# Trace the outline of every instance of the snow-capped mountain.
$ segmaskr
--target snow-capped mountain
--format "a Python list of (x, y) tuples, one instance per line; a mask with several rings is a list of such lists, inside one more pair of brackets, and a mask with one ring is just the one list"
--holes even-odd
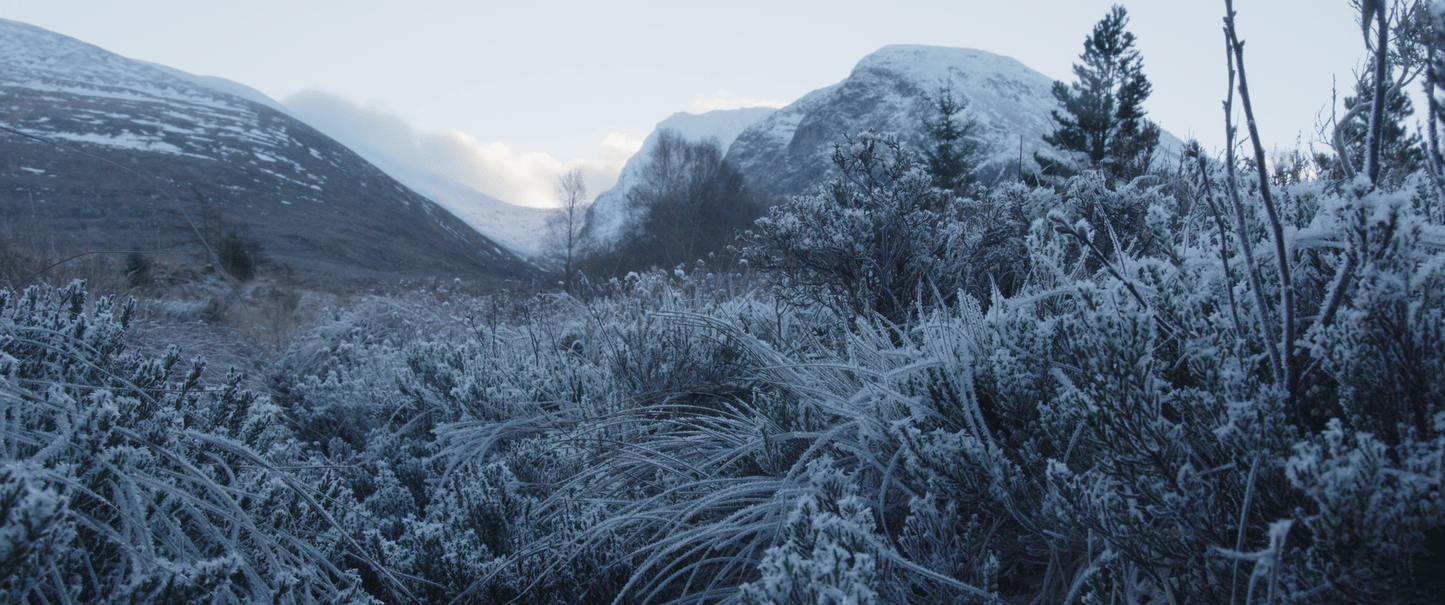
[(798, 194), (832, 174), (831, 156), (834, 144), (865, 129), (893, 132), (914, 148), (922, 141), (922, 122), (932, 116), (925, 96), (935, 94), (942, 85), (951, 85), (955, 95), (968, 102), (963, 116), (977, 121), (975, 134), (988, 150), (989, 163), (1017, 162), (1021, 134), (1025, 159), (1048, 146), (1040, 138), (1054, 129), (1049, 112), (1059, 107), (1050, 92), (1053, 80), (1008, 57), (970, 49), (896, 45), (883, 48), (863, 58), (844, 81), (808, 94), (741, 134), (726, 156), (748, 179), (750, 185), (772, 194)]
[[(1013, 59), (979, 50), (911, 45), (889, 45), (863, 58), (844, 81), (810, 93), (742, 132), (728, 150), (727, 159), (744, 174), (751, 186), (774, 195), (797, 194), (833, 175), (831, 156), (834, 144), (869, 128), (882, 132), (893, 132), (916, 150), (923, 139), (923, 122), (932, 117), (926, 97), (937, 93), (941, 86), (950, 85), (955, 95), (968, 102), (961, 117), (977, 121), (974, 133), (987, 153), (981, 172), (985, 182), (1014, 175), (1021, 156), (1027, 170), (1035, 151), (1048, 155), (1058, 154), (1041, 139), (1056, 128), (1049, 113), (1059, 107), (1051, 92), (1053, 80)], [(1166, 133), (1160, 146), (1178, 149), (1178, 140)]]
[(25, 236), (61, 251), (140, 250), (194, 254), (207, 233), (233, 229), (262, 245), (266, 258), (306, 276), (330, 278), (447, 276), (494, 277), (529, 275), (530, 269), (509, 251), (482, 236), (440, 206), (401, 185), (350, 150), (303, 123), (260, 92), (220, 78), (202, 77), (125, 57), (37, 27), (0, 19), (0, 136), (0, 209), (11, 237)]
[(642, 174), (650, 159), (661, 131), (670, 130), (692, 142), (714, 139), (725, 152), (738, 136), (747, 129), (778, 110), (768, 107), (753, 107), (728, 110), (715, 110), (700, 114), (678, 112), (659, 122), (638, 151), (625, 164), (614, 187), (599, 194), (589, 209), (587, 220), (587, 237), (590, 245), (611, 243), (635, 218), (635, 210), (628, 205), (628, 193), (640, 183)]
[[(927, 99), (945, 85), (968, 104), (961, 117), (976, 121), (974, 134), (986, 152), (979, 172), (985, 183), (1015, 176), (1021, 158), (1026, 171), (1035, 168), (1034, 152), (1058, 158), (1060, 154), (1041, 139), (1056, 128), (1050, 113), (1060, 107), (1051, 92), (1054, 81), (1011, 58), (978, 50), (893, 44), (864, 57), (843, 82), (811, 92), (782, 109), (757, 108), (698, 114), (678, 113), (659, 123), (640, 151), (626, 163), (616, 187), (598, 196), (588, 217), (589, 244), (610, 243), (636, 219), (636, 210), (627, 205), (627, 192), (637, 185), (659, 131), (673, 129), (691, 141), (715, 136), (727, 151), (725, 159), (744, 175), (750, 186), (766, 194), (782, 196), (802, 193), (834, 175), (832, 157), (834, 144), (867, 129), (894, 133), (915, 150), (924, 142), (923, 122), (933, 117)], [(1161, 138), (1161, 158), (1177, 155), (1181, 143), (1166, 131)]]

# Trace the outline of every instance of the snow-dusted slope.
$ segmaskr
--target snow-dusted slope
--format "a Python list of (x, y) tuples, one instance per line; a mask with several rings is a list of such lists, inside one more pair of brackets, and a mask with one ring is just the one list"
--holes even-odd
[(535, 258), (542, 253), (545, 241), (546, 225), (552, 209), (519, 206), (497, 199), (447, 177), (390, 165), (382, 155), (373, 159), (366, 152), (357, 151), (400, 182), (437, 203), (479, 232), (522, 256)]
[[(541, 252), (549, 210), (515, 205), (488, 195), (462, 182), (428, 169), (425, 160), (418, 160), (419, 150), (407, 137), (376, 137), (330, 105), (302, 100), (298, 102), (293, 98), (288, 109), (297, 118), (343, 144), (405, 186), (437, 203), (480, 233), (498, 242), (512, 251), (527, 257), (537, 257)], [(396, 125), (398, 129), (406, 126), (398, 121)]]
[(915, 146), (922, 140), (921, 125), (931, 114), (925, 96), (937, 93), (939, 87), (950, 83), (955, 94), (969, 103), (964, 115), (977, 121), (976, 134), (988, 148), (989, 163), (1004, 164), (1018, 159), (1021, 134), (1025, 159), (1047, 146), (1040, 139), (1054, 128), (1049, 113), (1058, 106), (1050, 91), (1053, 80), (1008, 57), (971, 49), (897, 45), (884, 47), (862, 59), (844, 82), (808, 94), (741, 134), (728, 152), (728, 159), (746, 175), (751, 185), (773, 194), (799, 193), (830, 175), (832, 145), (867, 128), (897, 133), (906, 142)]
[(258, 91), (224, 79), (196, 76), (162, 66), (127, 59), (81, 41), (21, 23), (0, 19), (0, 125), (13, 132), (0, 132), (0, 212), (10, 233), (44, 233), (51, 244), (74, 251), (144, 249), (204, 256), (204, 231), (238, 230), (261, 245), (272, 262), (312, 276), (342, 277), (453, 275), (470, 277), (527, 275), (532, 272), (511, 253), (483, 237), (439, 206), (407, 189), (345, 147), (304, 124)]
[[(923, 120), (933, 117), (925, 99), (947, 83), (968, 105), (962, 116), (977, 120), (975, 135), (986, 147), (985, 178), (1005, 178), (1014, 175), (1021, 155), (1026, 168), (1032, 164), (1033, 153), (1056, 154), (1041, 138), (1056, 128), (1049, 113), (1059, 107), (1051, 92), (1053, 80), (1013, 59), (979, 50), (894, 44), (864, 57), (843, 82), (814, 91), (743, 132), (729, 149), (727, 159), (745, 175), (751, 185), (766, 192), (783, 195), (802, 192), (833, 174), (831, 155), (834, 144), (867, 128), (894, 133), (915, 149), (923, 139)], [(1177, 139), (1166, 133), (1162, 147), (1178, 149)]]
[(47, 94), (56, 101), (78, 98), (96, 101), (110, 100), (164, 107), (165, 117), (182, 117), (186, 125), (149, 121), (136, 116), (83, 107), (77, 109), (73, 118), (77, 127), (63, 130), (45, 126), (45, 115), (32, 126), (22, 121), (11, 126), (29, 133), (118, 148), (196, 155), (199, 147), (214, 148), (223, 159), (244, 154), (238, 149), (212, 145), (219, 139), (273, 147), (278, 143), (270, 134), (257, 130), (257, 114), (247, 101), (285, 112), (279, 105), (254, 89), (219, 78), (200, 77), (155, 64), (125, 58), (83, 42), (27, 24), (0, 19), (0, 81), (7, 87)]
[(589, 210), (587, 221), (587, 236), (589, 245), (604, 245), (613, 242), (635, 217), (627, 202), (628, 194), (639, 182), (661, 131), (670, 130), (690, 141), (716, 140), (725, 152), (742, 131), (768, 117), (777, 110), (769, 107), (756, 107), (730, 110), (716, 110), (700, 114), (678, 112), (658, 123), (654, 130), (645, 140), (641, 148), (625, 164), (614, 187), (598, 195)]

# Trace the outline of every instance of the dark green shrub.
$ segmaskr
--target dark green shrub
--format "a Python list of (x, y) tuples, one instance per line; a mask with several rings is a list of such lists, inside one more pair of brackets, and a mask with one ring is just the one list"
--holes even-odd
[(125, 260), (124, 275), (130, 287), (136, 287), (144, 285), (150, 282), (151, 276), (151, 260), (139, 251), (133, 251), (127, 255)]
[(256, 264), (254, 245), (242, 237), (236, 229), (231, 229), (222, 238), (216, 252), (219, 265), (226, 273), (243, 282), (249, 281), (255, 276)]

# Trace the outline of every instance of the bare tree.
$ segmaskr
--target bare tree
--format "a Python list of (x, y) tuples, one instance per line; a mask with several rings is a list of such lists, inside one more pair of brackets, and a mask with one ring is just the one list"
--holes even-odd
[(562, 265), (563, 279), (569, 290), (572, 284), (574, 269), (587, 209), (587, 195), (583, 169), (575, 168), (558, 176), (555, 186), (556, 195), (560, 205), (547, 220), (552, 252)]
[(723, 252), (734, 242), (736, 233), (755, 227), (754, 221), (766, 212), (767, 200), (747, 187), (741, 173), (724, 160), (725, 152), (717, 138), (690, 140), (672, 129), (661, 129), (647, 154), (647, 160), (634, 186), (626, 195), (626, 203), (637, 218), (612, 247), (590, 252), (581, 262), (583, 271), (589, 274), (620, 276), (632, 271), (644, 271), (651, 267), (669, 268), (692, 263)]

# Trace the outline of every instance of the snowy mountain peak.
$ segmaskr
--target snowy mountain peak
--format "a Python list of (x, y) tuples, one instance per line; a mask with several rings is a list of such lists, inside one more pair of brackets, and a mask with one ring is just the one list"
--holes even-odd
[(107, 79), (121, 73), (141, 71), (140, 77), (150, 75), (151, 67), (141, 65), (97, 47), (66, 36), (27, 24), (0, 18), (0, 65), (13, 75), (38, 74), (49, 76), (67, 74), (79, 79)]
[(1049, 113), (1059, 106), (1051, 94), (1053, 80), (1008, 57), (978, 50), (897, 44), (883, 48), (861, 59), (844, 82), (812, 92), (741, 133), (730, 149), (727, 157), (748, 179), (750, 184), (768, 193), (783, 195), (801, 192), (832, 175), (831, 153), (833, 144), (866, 129), (897, 133), (904, 142), (916, 148), (923, 140), (922, 124), (932, 114), (926, 98), (946, 84), (968, 104), (962, 116), (976, 121), (975, 135), (988, 150), (984, 169), (994, 177), (1014, 171), (1022, 150), (1026, 163), (1034, 151), (1050, 152), (1041, 139), (1054, 128)]
[(285, 112), (278, 103), (252, 88), (221, 78), (193, 75), (165, 66), (129, 59), (79, 40), (24, 23), (0, 19), (0, 70), (8, 84), (34, 89), (112, 98), (145, 97), (191, 103), (235, 106), (229, 97), (237, 97)]
[(1012, 58), (980, 50), (919, 45), (888, 45), (864, 57), (854, 67), (852, 74), (873, 70), (881, 70), (902, 75), (918, 82), (936, 81), (939, 85), (952, 80), (956, 88), (963, 88), (980, 80), (992, 77), (1005, 77), (1034, 84), (1047, 83), (1050, 87), (1053, 81)]

